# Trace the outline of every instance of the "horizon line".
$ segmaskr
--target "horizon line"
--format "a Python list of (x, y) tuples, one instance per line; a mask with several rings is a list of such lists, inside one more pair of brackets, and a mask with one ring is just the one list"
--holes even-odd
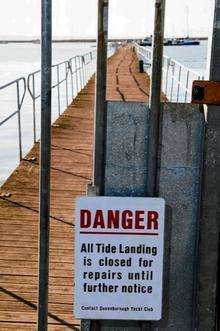
[[(3, 38), (2, 39), (0, 35), (0, 43), (13, 43), (20, 42), (38, 42), (40, 41), (40, 37), (29, 37), (31, 38), (24, 37), (20, 37), (16, 38), (16, 37)], [(78, 38), (58, 37), (54, 37), (51, 42), (96, 42), (96, 38)], [(110, 40), (108, 41), (116, 41), (135, 40), (141, 40), (144, 38), (140, 37), (113, 37), (108, 39)], [(200, 37), (190, 36), (189, 39), (190, 38), (201, 40), (208, 40), (208, 36)], [(172, 38), (183, 39), (187, 38), (186, 36), (177, 36), (173, 37), (165, 37), (164, 39), (168, 38)]]

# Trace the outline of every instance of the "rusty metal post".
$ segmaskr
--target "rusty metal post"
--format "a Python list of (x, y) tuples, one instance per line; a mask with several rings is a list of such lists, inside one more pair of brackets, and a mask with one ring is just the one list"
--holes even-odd
[[(219, 232), (220, 228), (219, 224), (220, 216), (220, 178), (219, 174), (220, 166), (220, 106), (208, 106), (207, 124), (206, 131), (204, 155), (204, 164), (203, 183), (202, 196), (201, 217), (199, 235), (199, 254), (197, 300), (197, 330), (201, 331), (206, 330), (219, 330), (219, 306), (217, 303), (217, 297), (219, 293), (218, 273), (220, 264), (219, 255)], [(220, 64), (219, 60), (220, 56), (220, 0), (215, 0), (213, 28), (212, 42), (210, 56), (209, 80), (220, 81)]]
[(39, 234), (39, 270), (38, 305), (38, 331), (47, 331), (48, 307), (48, 287), (49, 265), (49, 230), (50, 208), (50, 184), (51, 142), (51, 78), (52, 40), (52, 0), (42, 0), (41, 5), (42, 24), (41, 31), (41, 109), (41, 126), (40, 165), (40, 211)]
[(93, 183), (97, 190), (97, 195), (102, 195), (104, 191), (105, 155), (106, 127), (106, 87), (107, 65), (108, 37), (108, 11), (109, 5), (108, 0), (98, 0), (98, 24), (97, 57), (96, 82), (96, 88), (94, 120), (94, 143), (93, 166)]
[(157, 158), (158, 154), (159, 134), (159, 127), (160, 105), (161, 88), (162, 78), (163, 45), (164, 37), (165, 6), (165, 0), (155, 0), (155, 18), (154, 25), (153, 48), (153, 57), (151, 78), (150, 95), (150, 109), (149, 132), (149, 141), (148, 152), (149, 156), (148, 161), (148, 170), (147, 189), (147, 193), (149, 197), (153, 197), (157, 192)]
[[(94, 140), (93, 163), (93, 181), (92, 185), (88, 185), (87, 191), (87, 195), (90, 196), (104, 195), (105, 167), (106, 134), (106, 122), (107, 114), (106, 90), (107, 68), (108, 37), (108, 14), (109, 4), (108, 0), (98, 0), (98, 24), (97, 47), (97, 62), (96, 73), (95, 96), (94, 119)], [(100, 321), (96, 320), (83, 320), (81, 324), (81, 331), (95, 331), (100, 330)]]
[[(153, 48), (152, 64), (151, 81), (150, 89), (149, 110), (149, 131), (148, 154), (148, 163), (147, 167), (148, 171), (147, 176), (147, 196), (152, 197), (157, 196), (158, 192), (157, 181), (157, 163), (158, 159), (159, 139), (159, 132), (160, 112), (161, 106), (160, 102), (161, 92), (162, 76), (163, 54), (164, 29), (165, 17), (165, 0), (155, 0), (155, 14), (154, 25)], [(145, 322), (144, 328), (147, 330), (153, 330), (153, 326), (151, 322)]]

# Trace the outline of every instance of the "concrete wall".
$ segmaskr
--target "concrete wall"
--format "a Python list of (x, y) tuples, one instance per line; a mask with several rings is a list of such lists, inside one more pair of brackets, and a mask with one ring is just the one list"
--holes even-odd
[[(197, 232), (198, 215), (200, 203), (200, 190), (204, 128), (203, 116), (199, 111), (198, 107), (187, 104), (165, 104), (162, 108), (160, 158), (158, 171), (159, 175), (159, 195), (165, 199), (168, 206), (167, 221), (165, 269), (164, 292), (164, 319), (158, 324), (153, 324), (149, 329), (162, 330), (193, 330), (194, 298), (194, 283), (196, 260)], [(148, 128), (148, 122), (149, 110), (147, 105), (140, 103), (108, 102), (107, 134), (106, 169), (105, 196), (146, 196), (147, 160)], [(102, 330), (130, 329), (135, 330), (140, 326), (133, 323), (129, 328), (129, 323), (124, 322), (117, 326), (108, 322), (102, 322)]]
[(147, 157), (146, 159), (148, 140), (148, 117), (149, 113), (145, 104), (141, 103), (131, 102), (127, 103), (123, 102), (108, 102), (107, 137), (106, 171), (105, 190), (105, 195), (110, 196), (135, 196), (140, 197), (146, 195)]
[(169, 293), (165, 304), (169, 306), (169, 315), (165, 330), (193, 330), (193, 315), (195, 307), (194, 302), (194, 283), (196, 260), (196, 252), (198, 227), (201, 187), (201, 179), (204, 131), (203, 115), (199, 112), (198, 107), (187, 104), (165, 104), (163, 108), (163, 113), (161, 139), (160, 164), (159, 175), (159, 195), (165, 198), (166, 204), (170, 206), (172, 210), (172, 215), (168, 222), (171, 222), (170, 250), (169, 283), (164, 285), (169, 287)]

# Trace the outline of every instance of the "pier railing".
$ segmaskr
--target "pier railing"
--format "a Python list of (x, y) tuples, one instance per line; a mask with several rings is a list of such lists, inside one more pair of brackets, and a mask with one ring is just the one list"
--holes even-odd
[[(22, 159), (25, 153), (29, 150), (32, 145), (32, 140), (34, 143), (39, 139), (40, 133), (40, 107), (41, 85), (41, 71), (38, 70), (29, 74), (27, 78), (23, 77), (19, 78), (0, 87), (0, 104), (1, 108), (0, 117), (0, 140), (2, 141), (0, 153), (0, 183), (4, 180), (17, 165), (17, 161)], [(65, 61), (52, 65), (52, 121), (55, 121), (70, 104), (76, 96), (85, 86), (96, 70), (96, 57), (97, 51), (96, 48), (82, 55), (77, 55)], [(117, 48), (116, 44), (115, 46), (109, 46), (108, 53), (109, 57), (113, 55)], [(8, 112), (13, 109), (11, 113)]]
[[(15, 102), (13, 106), (14, 107), (13, 111), (9, 114), (6, 115), (1, 118), (0, 119), (0, 127), (4, 125), (10, 121), (15, 118), (17, 118), (17, 132), (18, 140), (17, 138), (18, 143), (19, 159), (21, 160), (23, 156), (22, 149), (22, 138), (21, 117), (21, 111), (23, 104), (26, 92), (26, 79), (23, 77), (21, 77), (4, 85), (0, 87), (0, 92), (3, 92), (10, 89), (13, 94), (15, 93)], [(2, 141), (2, 146), (4, 143), (4, 141)]]
[[(0, 153), (0, 184), (16, 166), (19, 159), (21, 161), (25, 153), (30, 149), (32, 142), (36, 142), (39, 138), (40, 134), (40, 121), (41, 71), (38, 70), (29, 74), (27, 78), (22, 77), (8, 83), (0, 87), (0, 103), (1, 107), (0, 118), (0, 139), (2, 143)], [(88, 81), (95, 72), (96, 68), (96, 49), (81, 55), (75, 56), (67, 60), (53, 65), (52, 70), (52, 118), (53, 122), (68, 107), (81, 89), (86, 85)], [(113, 55), (110, 51), (109, 55)], [(12, 108), (14, 110), (9, 112)]]
[[(78, 55), (66, 61), (61, 62), (52, 66), (52, 90), (53, 96), (52, 100), (53, 104), (53, 111), (52, 116), (54, 120), (61, 115), (63, 111), (67, 108), (74, 98), (82, 88), (86, 85), (88, 81), (95, 72), (96, 58), (96, 50), (94, 50), (82, 55)], [(39, 70), (28, 75), (27, 82), (27, 87), (32, 100), (33, 122), (33, 139), (35, 143), (39, 136), (39, 123), (37, 123), (37, 113), (36, 115), (37, 100), (40, 99), (40, 75), (41, 71)]]
[[(164, 55), (163, 58), (163, 69), (162, 90), (165, 95), (170, 102), (190, 102), (192, 89), (192, 84), (194, 80), (201, 80), (205, 78), (194, 71), (188, 68), (177, 61), (169, 57)], [(151, 76), (152, 54), (152, 50), (148, 48), (135, 44), (136, 51), (139, 59), (144, 60), (144, 67), (146, 72)]]

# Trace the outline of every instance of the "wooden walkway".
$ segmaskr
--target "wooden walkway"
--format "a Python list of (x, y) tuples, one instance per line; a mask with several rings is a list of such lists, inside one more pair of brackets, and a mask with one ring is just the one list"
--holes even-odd
[[(74, 201), (76, 196), (85, 195), (86, 185), (91, 181), (92, 162), (93, 118), (94, 96), (94, 76), (73, 102), (54, 124), (52, 130), (51, 219), (50, 246), (49, 312), (49, 331), (79, 329), (80, 321), (73, 317), (73, 281), (74, 264), (73, 260), (74, 252)], [(38, 221), (39, 145), (37, 142), (30, 152), (8, 179), (0, 190), (0, 195), (5, 192), (10, 192), (10, 197), (0, 197), (0, 331), (7, 330), (36, 330), (38, 254)], [(107, 100), (147, 101), (149, 90), (149, 78), (144, 74), (139, 74), (137, 59), (131, 48), (122, 48), (108, 62), (108, 89)], [(34, 160), (27, 160), (33, 156)]]

